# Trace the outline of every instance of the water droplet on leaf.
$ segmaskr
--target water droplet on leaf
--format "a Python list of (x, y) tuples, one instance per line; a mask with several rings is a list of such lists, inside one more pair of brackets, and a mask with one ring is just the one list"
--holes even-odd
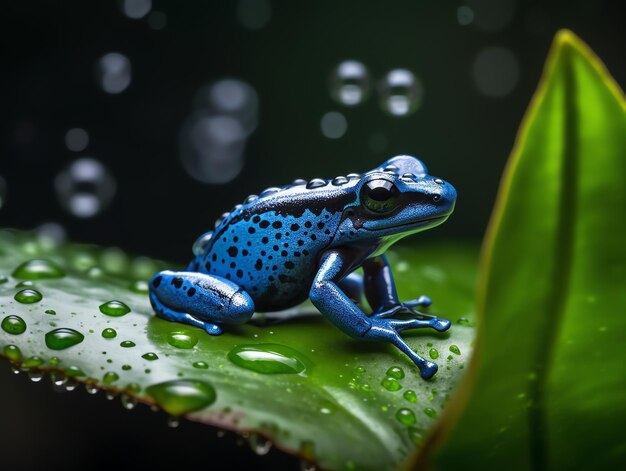
[(394, 378), (391, 378), (387, 377), (381, 381), (381, 385), (387, 390), (393, 392), (397, 391), (401, 389), (402, 389), (402, 385)]
[(104, 328), (101, 334), (103, 338), (109, 339), (114, 338), (117, 336), (117, 333), (115, 329), (111, 328)]
[(20, 303), (25, 304), (32, 304), (41, 301), (43, 297), (40, 292), (33, 289), (25, 289), (20, 291), (15, 295), (14, 299)]
[(62, 350), (80, 343), (84, 340), (84, 335), (74, 329), (68, 328), (58, 328), (45, 334), (45, 341), (48, 348), (55, 350)]
[(118, 317), (123, 316), (130, 312), (131, 310), (127, 305), (120, 301), (113, 300), (103, 304), (99, 306), (99, 309), (103, 314), (114, 317)]
[(235, 364), (241, 367), (264, 374), (300, 374), (305, 372), (310, 363), (306, 357), (299, 352), (287, 346), (276, 344), (250, 344), (237, 346), (228, 353), (228, 358)]
[(169, 414), (176, 416), (200, 409), (212, 404), (215, 400), (216, 396), (214, 388), (209, 384), (203, 381), (187, 379), (180, 379), (165, 382), (153, 385), (146, 388), (146, 394), (155, 400), (156, 403)]
[(168, 336), (168, 343), (173, 346), (177, 348), (184, 349), (191, 349), (197, 344), (198, 340), (196, 336), (188, 333), (182, 332), (171, 332)]
[(21, 334), (25, 331), (27, 327), (25, 321), (20, 317), (15, 315), (11, 315), (4, 318), (1, 323), (1, 326), (4, 331), (12, 335), (17, 335)]
[(12, 276), (19, 279), (33, 280), (38, 279), (47, 279), (62, 278), (67, 274), (56, 264), (48, 260), (33, 259), (25, 262), (15, 269)]
[(416, 422), (416, 418), (414, 412), (411, 410), (406, 408), (402, 408), (397, 411), (396, 416), (397, 420), (401, 423), (405, 425), (414, 425)]
[(400, 380), (398, 379), (402, 379), (406, 376), (402, 368), (395, 366), (393, 366), (388, 369), (386, 373), (387, 376), (393, 378)]

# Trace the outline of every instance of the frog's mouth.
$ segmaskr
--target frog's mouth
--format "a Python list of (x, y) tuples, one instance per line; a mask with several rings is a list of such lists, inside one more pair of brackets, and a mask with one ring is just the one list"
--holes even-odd
[(395, 224), (376, 227), (367, 227), (367, 225), (363, 225), (363, 228), (371, 232), (390, 231), (393, 233), (400, 232), (409, 232), (414, 229), (431, 228), (441, 224), (450, 216), (451, 212), (448, 213), (403, 224)]

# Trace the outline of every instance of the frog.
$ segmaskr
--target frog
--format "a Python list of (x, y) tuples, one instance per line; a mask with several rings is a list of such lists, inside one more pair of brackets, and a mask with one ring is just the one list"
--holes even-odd
[[(295, 180), (289, 185), (269, 188), (257, 195), (251, 195), (217, 220), (214, 229), (201, 235), (193, 244), (193, 259), (183, 271), (164, 270), (154, 274), (149, 283), (149, 298), (156, 315), (167, 320), (199, 327), (211, 335), (220, 335), (227, 326), (248, 323), (255, 312), (283, 311), (309, 299), (324, 317), (347, 335), (359, 340), (389, 342), (405, 354), (417, 367), (422, 378), (430, 380), (437, 371), (437, 364), (422, 357), (410, 348), (400, 334), (405, 330), (429, 328), (442, 333), (450, 328), (450, 321), (423, 312), (433, 301), (425, 295), (403, 302), (399, 300), (390, 264), (384, 252), (401, 238), (441, 225), (453, 212), (456, 200), (456, 190), (450, 183), (430, 175), (424, 163), (415, 156), (396, 155), (372, 170), (328, 179)], [(362, 298), (367, 300), (372, 312), (365, 313)]]

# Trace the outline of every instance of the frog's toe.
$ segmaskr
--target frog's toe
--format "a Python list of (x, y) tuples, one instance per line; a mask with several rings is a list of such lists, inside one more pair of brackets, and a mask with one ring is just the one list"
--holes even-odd
[(419, 366), (420, 374), (423, 379), (427, 380), (431, 378), (435, 375), (438, 370), (438, 366), (435, 362), (425, 361)]
[(436, 330), (440, 332), (442, 332), (446, 331), (450, 328), (451, 324), (451, 321), (445, 319), (437, 318), (433, 320), (431, 326)]
[(404, 302), (403, 305), (410, 308), (419, 307), (429, 307), (432, 303), (432, 299), (427, 296), (423, 295), (413, 300), (412, 300)]

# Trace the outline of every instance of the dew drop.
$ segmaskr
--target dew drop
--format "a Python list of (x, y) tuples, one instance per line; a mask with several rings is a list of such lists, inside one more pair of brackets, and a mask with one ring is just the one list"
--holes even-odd
[(115, 329), (111, 328), (105, 328), (104, 330), (103, 328), (101, 335), (103, 338), (110, 339), (114, 338), (117, 336), (117, 332)]
[(119, 375), (117, 373), (113, 372), (108, 372), (104, 374), (103, 378), (103, 382), (106, 386), (107, 385), (111, 384), (119, 379)]
[(0, 285), (7, 283), (9, 280), (9, 278), (8, 277), (4, 275), (0, 275)]
[(142, 294), (148, 294), (149, 290), (148, 286), (148, 282), (144, 280), (134, 280), (128, 287), (133, 293)]
[(436, 359), (439, 357), (439, 353), (437, 349), (433, 348), (432, 347), (429, 351), (429, 355), (431, 359)]
[(122, 365), (122, 370), (124, 371), (128, 371), (132, 369), (132, 366), (127, 364), (123, 364), (125, 365)]
[(127, 340), (120, 342), (120, 346), (124, 348), (131, 348), (136, 346), (136, 344), (134, 342)]
[(45, 310), (44, 313), (50, 315), (56, 315), (56, 311), (52, 309), (47, 309), (49, 310)]
[(20, 348), (15, 345), (6, 345), (3, 349), (3, 354), (10, 360), (16, 362), (21, 360), (22, 356), (22, 354)]
[(131, 410), (135, 407), (137, 403), (137, 399), (133, 396), (127, 395), (128, 394), (123, 394), (120, 399), (123, 407), (128, 410)]
[(42, 294), (38, 291), (33, 289), (25, 289), (20, 291), (15, 295), (14, 299), (20, 303), (25, 304), (31, 304), (36, 303), (42, 300), (43, 298)]
[(81, 376), (85, 376), (85, 374), (79, 367), (75, 366), (70, 366), (64, 370), (65, 375), (69, 377)]
[(379, 85), (380, 107), (388, 114), (399, 117), (407, 116), (415, 112), (421, 105), (423, 97), (423, 90), (422, 85), (418, 78), (410, 71), (405, 69), (393, 69), (384, 78)]
[(416, 391), (410, 390), (406, 390), (403, 395), (404, 399), (408, 401), (408, 402), (415, 403), (417, 402), (417, 396), (415, 392)]
[(89, 383), (85, 384), (85, 389), (87, 393), (91, 395), (95, 395), (98, 391), (98, 388), (96, 384), (92, 383)]
[(84, 340), (84, 335), (74, 329), (68, 328), (57, 328), (45, 334), (45, 342), (47, 347), (53, 350), (62, 350), (80, 343)]
[(390, 367), (385, 374), (389, 377), (394, 378), (399, 380), (404, 378), (405, 376), (403, 369), (397, 366), (392, 366), (394, 367)]
[(141, 357), (149, 361), (154, 361), (159, 359), (158, 355), (152, 352), (150, 352), (143, 354)]
[(272, 442), (266, 438), (257, 434), (252, 433), (248, 440), (250, 446), (254, 453), (260, 456), (263, 456), (268, 454), (272, 447)]
[(421, 445), (423, 440), (423, 436), (419, 429), (415, 428), (417, 427), (410, 426), (409, 428), (408, 426), (408, 434), (409, 438), (414, 445)]
[(29, 379), (33, 382), (40, 382), (44, 375), (44, 372), (39, 370), (29, 370), (28, 375)]
[(413, 411), (407, 408), (402, 408), (397, 411), (396, 415), (396, 419), (401, 423), (405, 425), (413, 425), (416, 423), (416, 419), (415, 415)]
[(391, 378), (387, 377), (381, 381), (381, 385), (387, 390), (393, 392), (400, 390), (402, 387), (400, 383), (394, 378)]
[(428, 416), (432, 418), (435, 418), (437, 415), (436, 411), (432, 408), (425, 408), (424, 411), (424, 413)]
[(250, 344), (236, 346), (227, 354), (230, 361), (239, 366), (263, 374), (304, 374), (310, 362), (306, 357), (299, 352), (287, 346), (276, 344)]
[(184, 349), (191, 349), (197, 344), (198, 340), (196, 336), (192, 334), (184, 332), (180, 332), (171, 332), (168, 336), (168, 343), (173, 346), (177, 348)]
[(63, 386), (66, 382), (67, 378), (58, 374), (53, 372), (54, 373), (50, 373), (50, 379), (52, 382), (54, 386), (59, 387)]
[(192, 251), (195, 256), (201, 256), (205, 254), (208, 246), (211, 240), (213, 235), (213, 230), (205, 233), (201, 236), (194, 242), (192, 247)]
[(456, 345), (451, 345), (449, 348), (450, 352), (451, 352), (457, 355), (461, 355), (461, 353), (460, 348)]
[(12, 275), (14, 278), (31, 280), (40, 279), (51, 279), (64, 277), (66, 274), (59, 266), (48, 260), (34, 259), (25, 262), (15, 269)]
[(192, 365), (194, 368), (201, 369), (208, 369), (208, 365), (206, 362), (202, 361), (197, 361), (192, 364)]
[(6, 332), (12, 335), (17, 335), (21, 334), (25, 331), (27, 327), (25, 321), (21, 317), (14, 315), (9, 315), (2, 320), (1, 325), (2, 329)]
[(159, 406), (169, 414), (176, 416), (203, 408), (211, 404), (215, 401), (216, 395), (214, 388), (209, 384), (203, 381), (187, 379), (179, 379), (156, 384), (146, 388), (146, 394), (152, 398)]
[(457, 324), (465, 326), (471, 326), (471, 323), (469, 319), (464, 317), (462, 317), (457, 320)]
[(170, 428), (176, 428), (180, 425), (180, 421), (178, 417), (172, 416), (168, 416), (167, 421), (167, 426)]
[(62, 207), (74, 216), (81, 218), (89, 218), (95, 216), (108, 206), (112, 200), (116, 190), (116, 184), (114, 178), (99, 161), (91, 158), (81, 158), (72, 163), (55, 178), (55, 187), (58, 199)]
[(370, 90), (370, 83), (368, 71), (364, 64), (355, 60), (347, 60), (340, 63), (334, 70), (331, 76), (330, 82), (331, 94), (332, 98), (339, 103), (348, 106), (354, 106), (360, 104), (368, 97)]
[(114, 317), (118, 317), (123, 316), (132, 311), (127, 305), (120, 301), (113, 300), (103, 304), (99, 306), (99, 309), (103, 314)]
[(21, 370), (20, 369), (17, 365), (10, 365), (11, 370), (13, 373), (14, 374), (20, 374)]
[(28, 358), (23, 362), (22, 361), (21, 367), (25, 369), (34, 368), (38, 367), (44, 363), (44, 361), (41, 357), (37, 356), (32, 356)]

